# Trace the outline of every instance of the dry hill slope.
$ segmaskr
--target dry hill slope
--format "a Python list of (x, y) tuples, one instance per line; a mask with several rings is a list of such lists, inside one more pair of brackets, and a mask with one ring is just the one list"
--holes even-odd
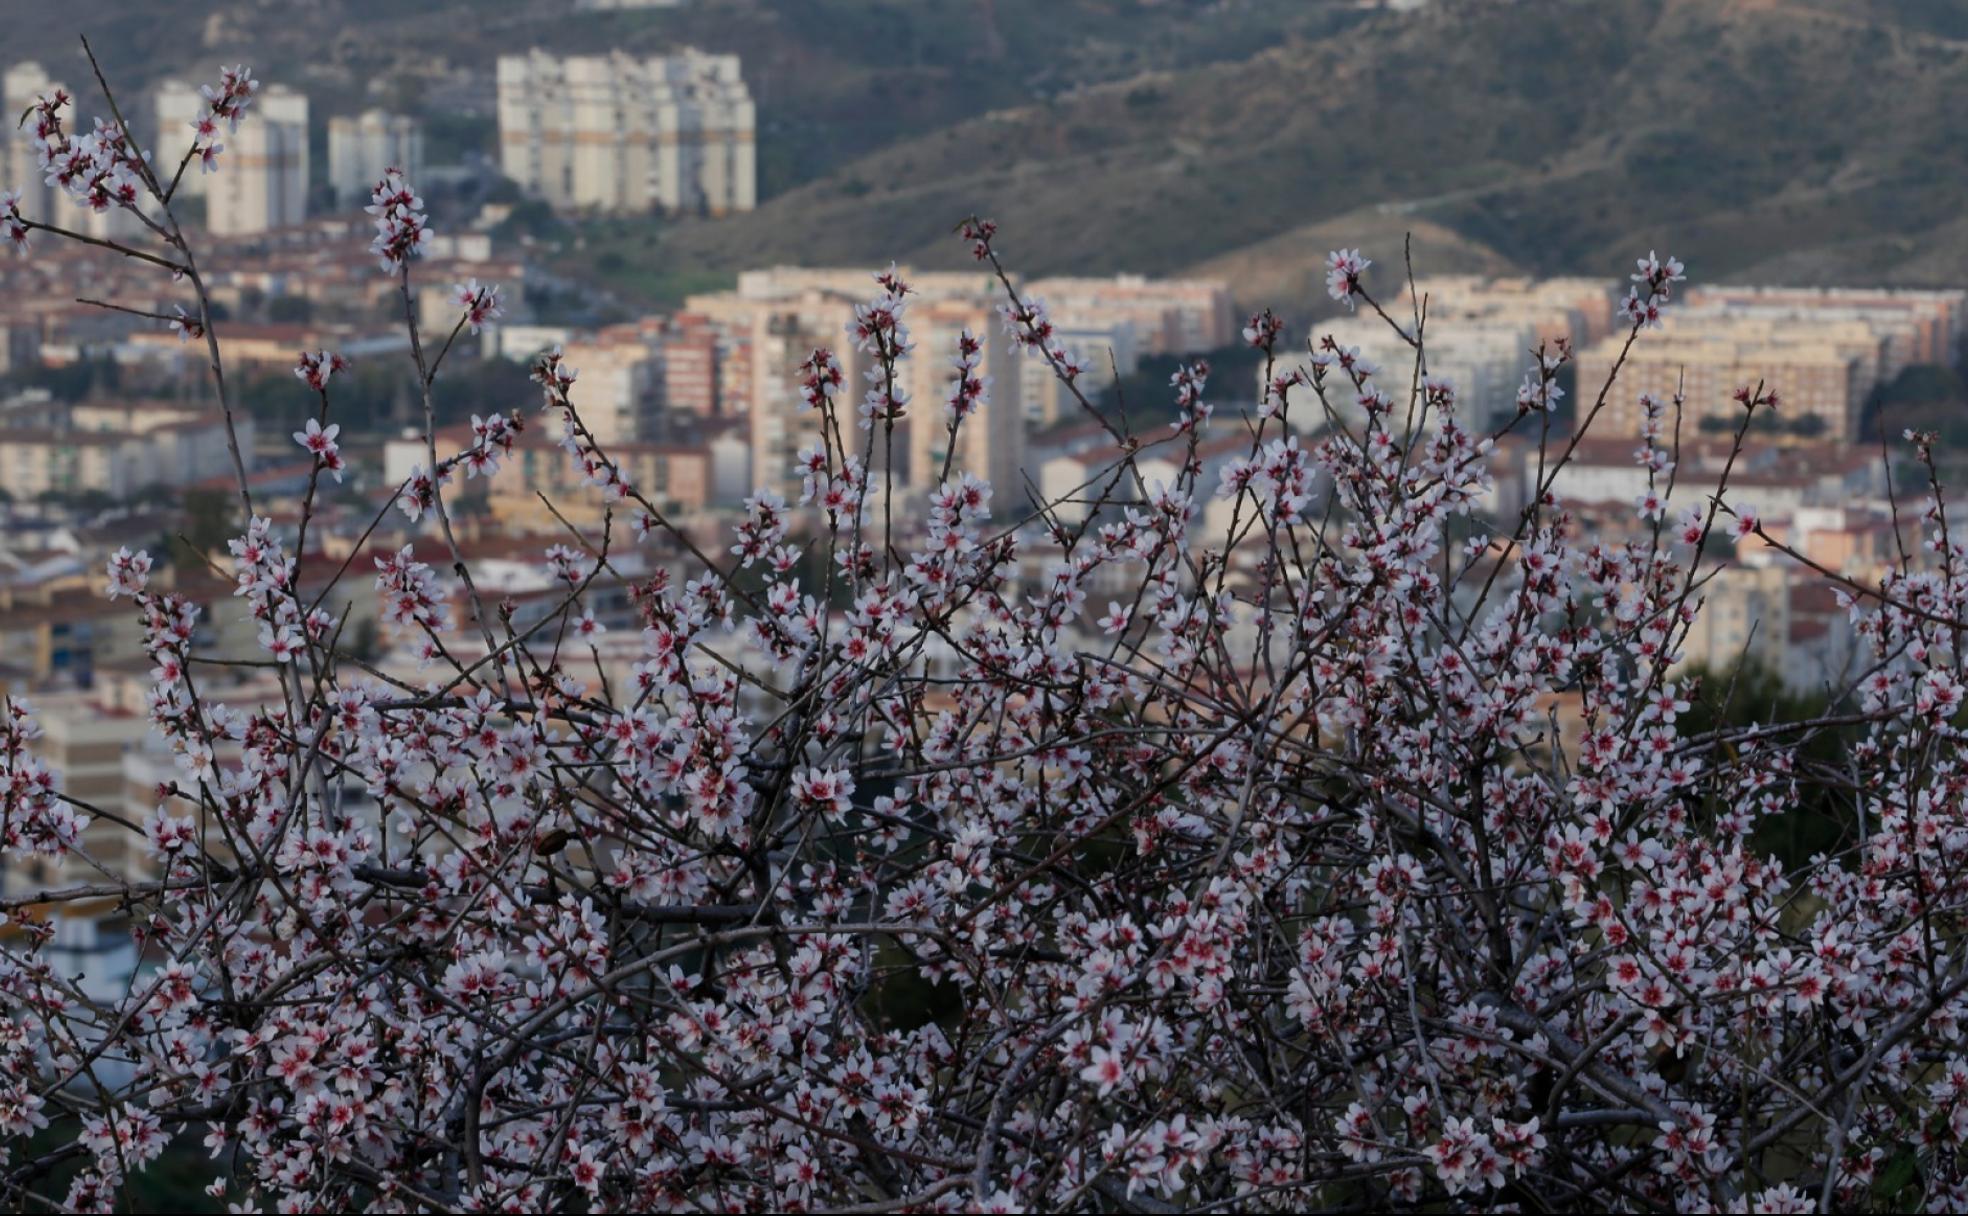
[(963, 255), (949, 228), (973, 209), (998, 219), (1012, 260), (1029, 270), (1174, 270), (1379, 205), (1445, 228), (1530, 270), (1607, 269), (1651, 245), (1671, 246), (1711, 276), (1769, 268), (1794, 276), (1918, 280), (1960, 262), (1968, 235), (1955, 220), (1968, 187), (1968, 151), (1958, 127), (1968, 96), (1968, 46), (1947, 36), (1800, 0), (1643, 0), (1623, 4), (1441, 0), (1416, 16), (1377, 16), (1343, 39), (1286, 44), (1242, 62), (1150, 75), (962, 123), (857, 160), (734, 221), (677, 224), (663, 244), (664, 260), (677, 267), (724, 268), (780, 260), (955, 262)]

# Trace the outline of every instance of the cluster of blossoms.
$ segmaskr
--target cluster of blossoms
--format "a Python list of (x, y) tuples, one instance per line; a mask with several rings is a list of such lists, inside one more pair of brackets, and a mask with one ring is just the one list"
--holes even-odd
[(0, 237), (4, 237), (8, 245), (18, 255), (25, 256), (29, 250), (30, 230), (27, 221), (19, 209), (20, 195), (16, 190), (0, 190)]
[(1282, 333), (1284, 323), (1268, 307), (1263, 312), (1253, 315), (1242, 331), (1242, 338), (1246, 344), (1270, 353)]
[[(890, 427), (907, 416), (909, 394), (892, 373), (896, 362), (908, 356), (915, 347), (905, 321), (912, 287), (893, 268), (876, 276), (882, 294), (854, 307), (854, 317), (847, 328), (855, 349), (872, 357), (873, 363), (864, 374), (869, 384), (860, 407), (860, 428), (872, 431), (878, 423)], [(820, 392), (826, 394), (822, 378)]]
[(820, 409), (837, 394), (844, 381), (844, 373), (836, 357), (827, 349), (817, 349), (798, 367), (802, 403), (806, 409)]
[(324, 428), (317, 419), (311, 418), (306, 421), (305, 430), (293, 433), (294, 440), (314, 458), (316, 470), (332, 473), (338, 483), (342, 480), (342, 474), (347, 464), (340, 452), (337, 440), (340, 430), (339, 424), (331, 424)]
[(118, 124), (98, 118), (90, 132), (74, 134), (66, 130), (61, 111), (69, 102), (68, 95), (58, 89), (52, 96), (40, 96), (22, 121), (48, 185), (57, 186), (79, 204), (99, 213), (118, 207), (134, 208), (144, 192), (144, 169), (137, 149)]
[[(252, 618), (260, 623), (259, 641), (262, 648), (276, 663), (289, 663), (303, 651), (309, 640), (323, 641), (333, 619), (319, 609), (306, 613), (301, 604), (294, 579), (296, 559), (286, 555), (273, 533), (270, 519), (254, 516), (244, 536), (228, 542), (229, 551), (236, 561), (234, 594), (247, 600)], [(339, 461), (329, 435), (327, 452)], [(327, 456), (317, 455), (317, 467), (326, 467)]]
[(1056, 341), (1056, 334), (1044, 302), (1038, 299), (1022, 299), (1014, 296), (999, 307), (1005, 330), (1019, 349), (1045, 361), (1063, 383), (1071, 386), (1085, 370), (1085, 365), (1077, 353)]
[(427, 215), (422, 212), (423, 200), (396, 169), (390, 169), (372, 190), (372, 202), (364, 210), (373, 217), (377, 233), (370, 246), (385, 273), (397, 272), (405, 269), (410, 259), (420, 254), (431, 238)]
[(481, 333), (484, 325), (496, 320), (504, 314), (500, 299), (500, 288), (495, 284), (482, 285), (474, 278), (455, 287), (453, 293), (454, 300), (462, 310), (461, 324), (469, 327), (473, 334)]
[(1562, 339), (1548, 346), (1540, 346), (1532, 367), (1526, 372), (1517, 394), (1517, 406), (1520, 413), (1555, 413), (1566, 392), (1558, 383), (1558, 373), (1571, 359), (1570, 347)]
[(990, 259), (994, 251), (992, 243), (997, 232), (997, 224), (993, 221), (970, 216), (959, 228), (961, 238), (970, 245), (973, 256), (978, 262)]
[(559, 345), (536, 358), (530, 377), (541, 386), (545, 409), (558, 422), (558, 444), (582, 474), (582, 484), (597, 487), (610, 504), (632, 500), (643, 509), (637, 520), (638, 534), (645, 534), (661, 514), (631, 485), (619, 463), (612, 459), (581, 418), (570, 395), (579, 370), (566, 364)]
[(1351, 309), (1361, 289), (1361, 277), (1372, 264), (1371, 260), (1364, 257), (1356, 250), (1335, 250), (1328, 254), (1326, 285), (1330, 297)]
[(966, 328), (958, 337), (957, 352), (951, 363), (957, 374), (953, 379), (946, 407), (948, 418), (954, 429), (980, 411), (988, 400), (990, 378), (978, 375), (982, 348), (981, 341)]
[[(127, 551), (109, 561), (110, 593), (132, 600), (154, 676), (148, 717), (177, 765), (141, 822), (94, 817), (37, 758), (28, 708), (0, 703), (0, 843), (10, 864), (58, 862), (124, 830), (157, 875), (117, 879), (148, 965), (115, 996), (85, 993), (49, 961), (45, 927), (0, 942), (0, 1187), (101, 1208), (177, 1134), (204, 1135), (217, 1194), (248, 1210), (1301, 1210), (1309, 1206), (1774, 1210), (1968, 1206), (1968, 810), (1962, 665), (1968, 562), (1935, 488), (1919, 527), (1925, 547), (1878, 586), (1843, 582), (1865, 669), (1835, 717), (1698, 730), (1682, 653), (1702, 610), (1703, 541), (1723, 510), (1755, 520), (1722, 486), (1677, 527), (1661, 402), (1647, 403), (1639, 459), (1656, 480), (1632, 538), (1587, 537), (1550, 490), (1570, 451), (1554, 444), (1515, 517), (1483, 522), (1492, 439), (1463, 425), (1417, 334), (1415, 374), (1389, 374), (1328, 339), (1273, 378), (1268, 408), (1234, 424), (1248, 449), (1206, 485), (1206, 367), (1177, 374), (1173, 427), (1142, 438), (1102, 415), (1116, 445), (1091, 487), (1026, 511), (954, 465), (913, 503), (869, 474), (876, 433), (848, 451), (839, 361), (817, 351), (802, 369), (817, 424), (795, 464), (799, 503), (762, 490), (715, 562), (628, 483), (583, 420), (575, 372), (551, 351), (533, 369), (568, 460), (672, 562), (629, 587), (626, 674), (605, 670), (593, 589), (607, 546), (557, 543), (542, 563), (560, 601), (543, 621), (453, 609), (473, 588), (405, 548), (374, 560), (376, 609), (434, 671), (411, 679), (353, 659), (294, 579), (303, 548), (257, 514), (231, 547), (240, 598), (279, 679), (273, 700), (232, 709), (195, 650), (199, 612)], [(905, 284), (885, 274), (852, 333), (884, 393), (908, 358)], [(420, 468), (395, 499), (418, 517), (454, 470), (493, 477), (520, 420), (493, 414), (463, 451)], [(1850, 828), (1825, 852), (1780, 856), (1768, 829), (1815, 810)], [(1655, 321), (1680, 264), (1646, 260), (1628, 341)], [(386, 247), (407, 258), (426, 230), (407, 189), (388, 189)], [(1546, 425), (1561, 349), (1536, 353), (1529, 405), (1502, 426)], [(3, 905), (11, 915), (101, 896), (94, 876)], [(1044, 310), (1011, 297), (1012, 332), (1053, 359)], [(1334, 295), (1374, 307), (1356, 251), (1334, 256)], [(1228, 533), (1198, 535), (1199, 501), (1216, 491)], [(1846, 752), (1826, 765), (1804, 745), (1836, 734)], [(995, 267), (988, 224), (962, 234)], [(1167, 454), (1173, 478), (1142, 476), (1148, 454)], [(1309, 397), (1326, 426), (1287, 427)], [(954, 401), (976, 369), (960, 343)]]
[(1632, 324), (1650, 328), (1658, 326), (1664, 309), (1670, 300), (1673, 283), (1685, 281), (1685, 266), (1672, 256), (1662, 261), (1651, 251), (1646, 257), (1637, 259), (1637, 271), (1630, 276), (1631, 283), (1627, 295), (1621, 303), (1621, 314)]
[(310, 389), (318, 393), (324, 393), (334, 374), (347, 370), (349, 363), (340, 353), (320, 351), (316, 352), (303, 352), (299, 357), (294, 372)]
[[(42, 732), (29, 704), (17, 697), (0, 698), (0, 848), (9, 857), (61, 857), (79, 846), (91, 819), (60, 795), (57, 776), (31, 749)], [(38, 1097), (25, 1103), (26, 1109), (38, 1109), (41, 1103)], [(0, 1120), (14, 1123), (16, 1135), (23, 1127), (16, 1120)]]
[[(8, 117), (21, 125), (47, 184), (58, 187), (79, 205), (99, 214), (114, 209), (137, 210), (146, 197), (158, 197), (160, 188), (143, 153), (119, 123), (97, 118), (88, 132), (70, 132), (63, 111), (72, 101), (64, 91), (38, 97), (24, 115)], [(214, 170), (222, 147), (217, 141), (217, 126), (222, 121), (234, 129), (259, 88), (247, 68), (224, 68), (217, 86), (204, 86), (205, 108), (194, 122), (194, 140), (185, 155), (186, 163), (195, 156), (207, 172)], [(49, 218), (23, 216), (16, 191), (0, 194), (0, 232), (17, 251), (25, 252), (31, 230)]]
[(218, 83), (200, 87), (206, 108), (193, 122), (194, 143), (187, 155), (197, 157), (203, 173), (215, 172), (223, 145), (218, 142), (219, 124), (224, 122), (229, 132), (237, 132), (238, 124), (259, 88), (259, 82), (252, 77), (251, 70), (242, 65), (222, 69)]

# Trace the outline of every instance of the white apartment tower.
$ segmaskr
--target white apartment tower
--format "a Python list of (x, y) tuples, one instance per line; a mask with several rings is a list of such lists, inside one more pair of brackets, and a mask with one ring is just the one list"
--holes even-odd
[(522, 56), (501, 56), (497, 67), (502, 170), (513, 180), (558, 208), (627, 213), (659, 210), (716, 214), (750, 210), (756, 205), (755, 110), (734, 55), (711, 55), (687, 48), (675, 54), (639, 60), (619, 52), (604, 56), (554, 56), (538, 50)]
[(308, 103), (306, 96), (274, 84), (255, 99), (236, 131), (221, 131), (219, 166), (207, 185), (207, 227), (213, 234), (249, 234), (300, 223), (305, 217), (309, 178)]
[[(177, 171), (195, 137), (194, 125), (207, 109), (207, 103), (197, 86), (181, 79), (167, 79), (153, 90), (152, 103), (154, 125), (148, 149), (161, 179), (168, 181), (169, 176)], [(187, 197), (205, 197), (210, 179), (196, 163), (186, 165), (179, 183), (178, 194)], [(221, 143), (229, 142), (226, 136), (221, 136)]]
[(390, 168), (400, 169), (413, 184), (420, 180), (423, 160), (423, 132), (417, 119), (373, 109), (356, 116), (336, 116), (330, 120), (328, 134), (328, 180), (338, 206), (366, 205), (376, 184)]

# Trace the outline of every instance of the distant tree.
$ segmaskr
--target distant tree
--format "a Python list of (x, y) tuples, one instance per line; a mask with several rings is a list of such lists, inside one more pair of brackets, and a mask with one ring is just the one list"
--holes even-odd
[(238, 535), (239, 521), (236, 495), (228, 491), (204, 488), (188, 488), (183, 493), (181, 538), (199, 555), (225, 552), (227, 541)]
[(1878, 390), (1879, 399), (1886, 404), (1960, 403), (1968, 400), (1968, 389), (1957, 370), (1941, 364), (1911, 364), (1900, 371), (1893, 379)]
[(306, 323), (313, 320), (314, 308), (312, 301), (304, 296), (283, 295), (274, 298), (267, 304), (267, 314), (270, 321), (278, 323)]

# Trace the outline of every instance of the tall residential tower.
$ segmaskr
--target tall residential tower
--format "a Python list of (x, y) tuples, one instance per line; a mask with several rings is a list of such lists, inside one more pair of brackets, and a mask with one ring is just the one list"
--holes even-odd
[(618, 52), (605, 56), (556, 56), (537, 50), (525, 55), (501, 57), (498, 64), (498, 103), (502, 169), (518, 184), (558, 208), (623, 214), (656, 210), (717, 214), (750, 210), (756, 205), (755, 112), (736, 57), (685, 49), (673, 55), (636, 59)]

